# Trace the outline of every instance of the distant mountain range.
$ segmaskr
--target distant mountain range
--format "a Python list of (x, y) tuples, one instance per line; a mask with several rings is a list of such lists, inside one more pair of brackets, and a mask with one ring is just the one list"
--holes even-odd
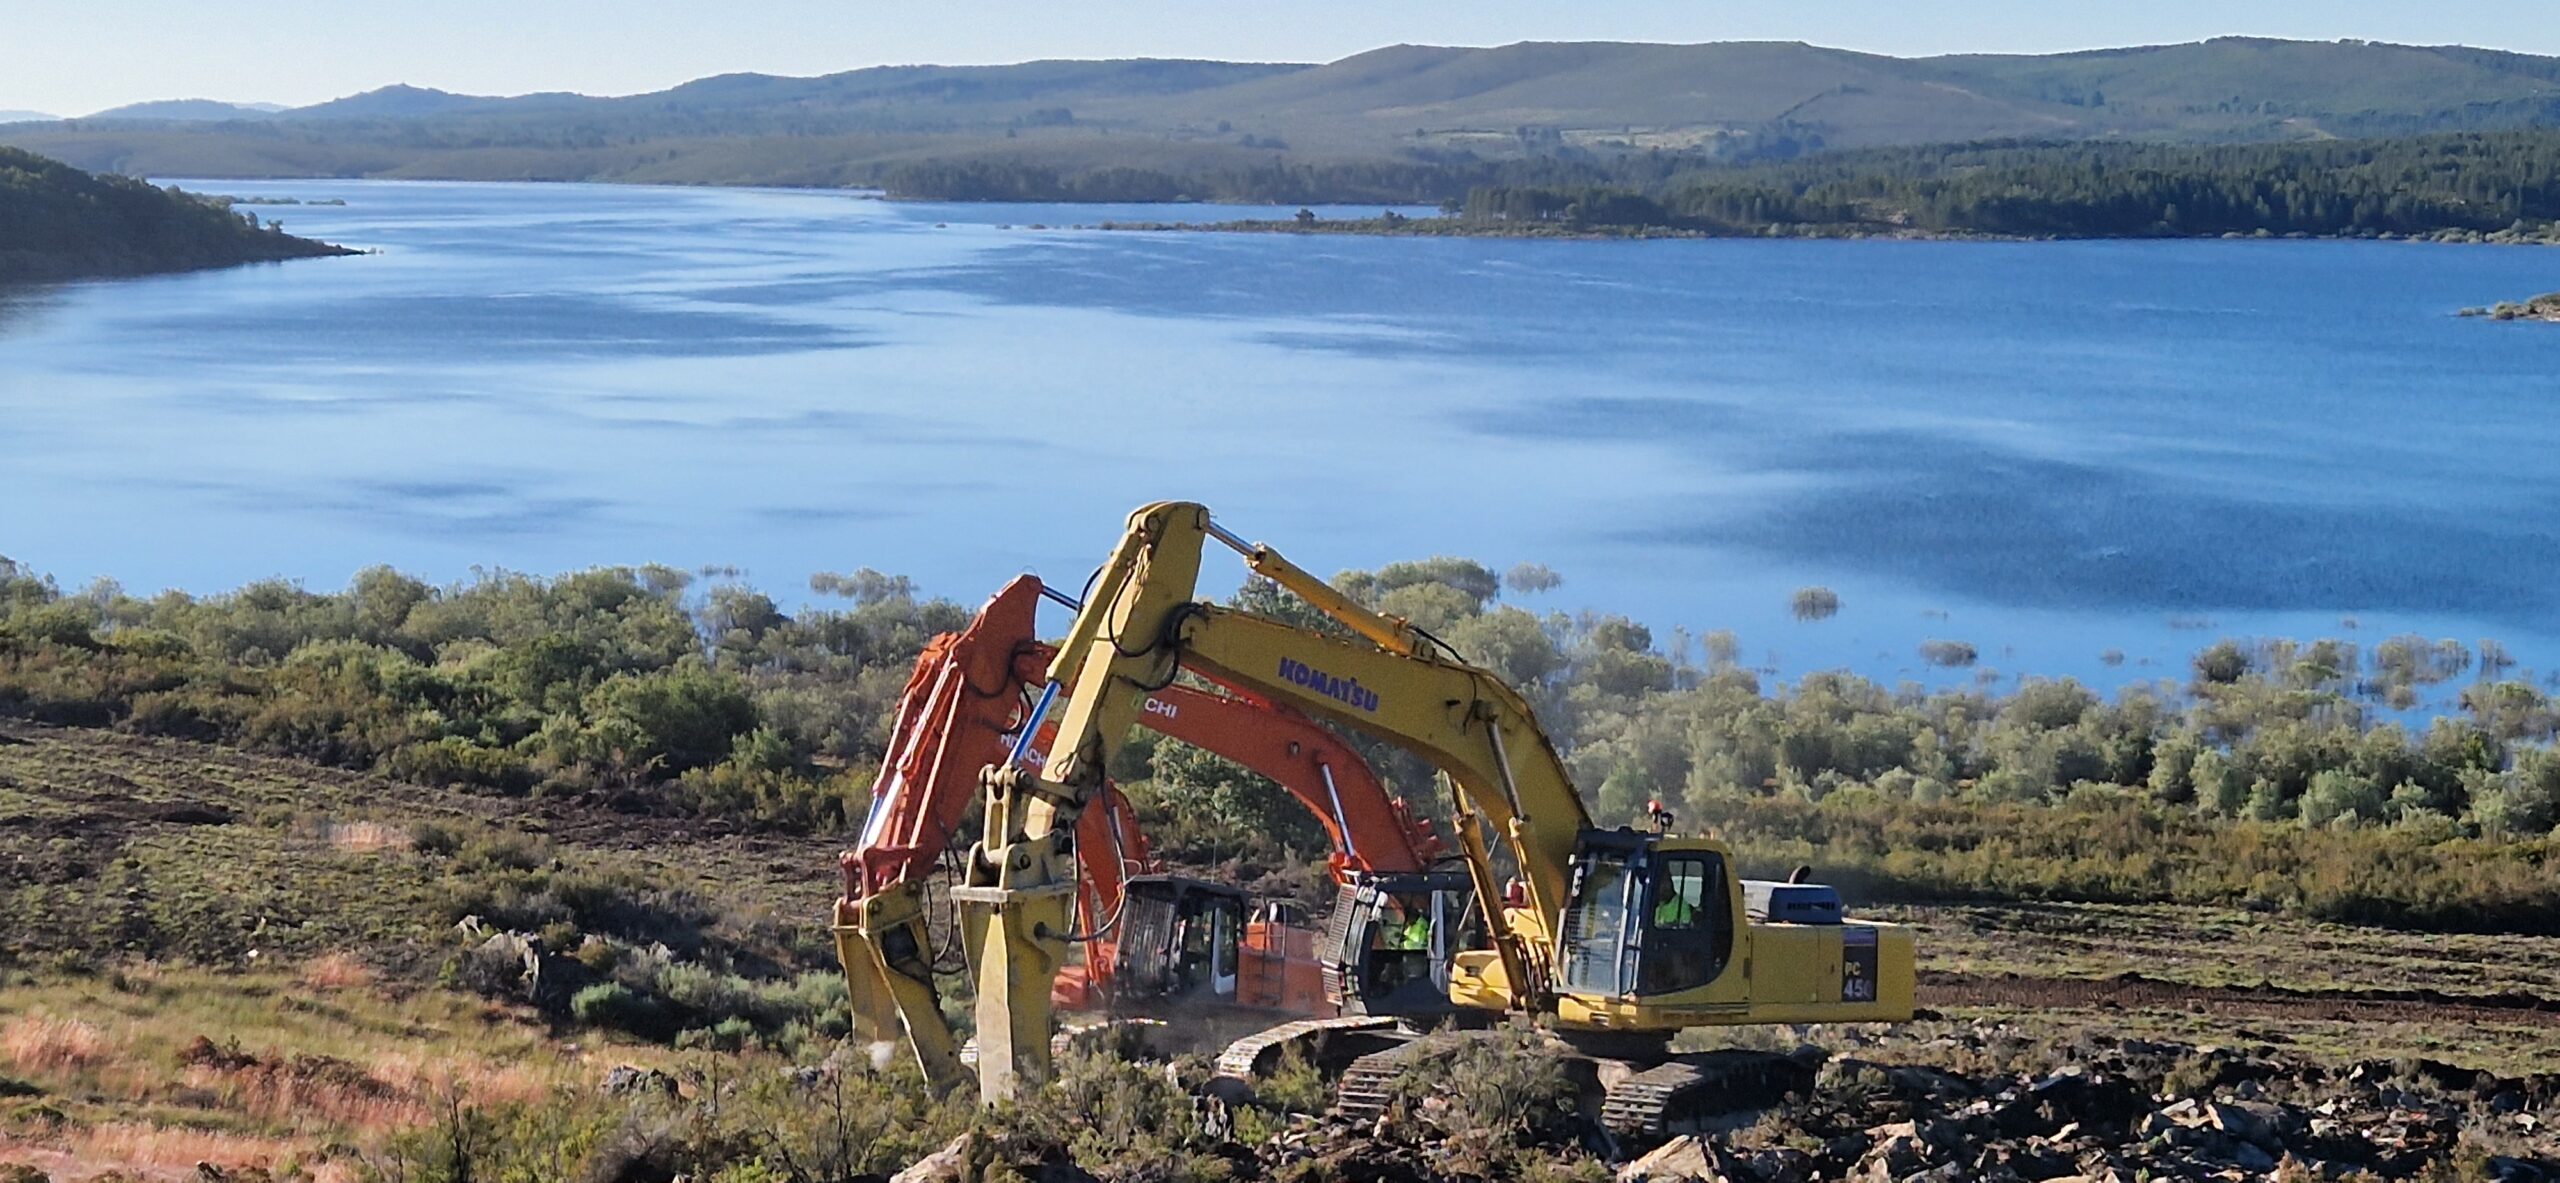
[(203, 99), (180, 99), (136, 103), (109, 109), (85, 117), (94, 120), (209, 122), (266, 118), (290, 111), (286, 105), (265, 103), (234, 103)]
[(553, 93), (497, 99), (399, 85), (308, 107), (269, 112), (195, 100), (137, 105), (74, 121), (7, 127), (0, 139), (92, 168), (158, 175), (447, 177), (833, 185), (867, 183), (901, 164), (991, 159), (1050, 167), (1192, 170), (1286, 163), (1634, 155), (1658, 149), (1738, 160), (1826, 149), (2003, 138), (2124, 138), (2215, 142), (2349, 137), (2560, 124), (2560, 59), (2473, 48), (2229, 38), (2200, 43), (2059, 54), (1897, 58), (1789, 43), (1526, 43), (1495, 48), (1396, 46), (1321, 65), (1156, 60), (1050, 61), (991, 67), (891, 66), (811, 78), (727, 74), (644, 95), (605, 98)]
[(0, 110), (0, 123), (52, 121), (60, 117), (40, 112), (17, 110)]

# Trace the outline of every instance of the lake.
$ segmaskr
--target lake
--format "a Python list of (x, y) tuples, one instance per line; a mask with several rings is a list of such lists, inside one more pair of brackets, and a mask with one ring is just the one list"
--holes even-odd
[[(875, 567), (971, 602), (1023, 569), (1076, 587), (1141, 501), (1190, 498), (1319, 572), (1438, 554), (1551, 565), (1567, 582), (1524, 606), (1627, 613), (1658, 636), (1733, 629), (1748, 664), (1950, 682), (1986, 674), (1930, 670), (1917, 650), (1929, 638), (1970, 641), (1997, 675), (2072, 674), (2109, 686), (2184, 673), (2184, 656), (2223, 635), (2498, 637), (2532, 670), (2560, 666), (2560, 327), (2460, 320), (2456, 308), (2560, 289), (2560, 254), (2537, 249), (2305, 242), (2060, 243), (1445, 240), (1073, 230), (1104, 221), (1286, 216), (1287, 209), (905, 205), (838, 193), (386, 182), (188, 182), (200, 191), (347, 203), (264, 208), (293, 230), (380, 253), (162, 278), (0, 291), (0, 552), (63, 580), (212, 592), (278, 574), (328, 589), (375, 562), (450, 581), (483, 566), (546, 573), (600, 564), (726, 565), (790, 603), (811, 571)], [(1788, 597), (1805, 584), (1838, 591), (1837, 618), (1796, 622)], [(1203, 585), (1223, 595), (1242, 569), (1214, 554)]]

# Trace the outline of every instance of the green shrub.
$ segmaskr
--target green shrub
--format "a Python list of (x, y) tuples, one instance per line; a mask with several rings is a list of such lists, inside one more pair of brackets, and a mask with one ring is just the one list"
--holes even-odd
[(434, 822), (423, 822), (411, 827), (411, 846), (414, 851), (425, 856), (438, 858), (454, 856), (464, 847), (464, 840), (453, 828)]
[(664, 1006), (654, 999), (640, 995), (618, 982), (603, 982), (584, 987), (571, 997), (570, 1007), (572, 1016), (585, 1025), (620, 1031), (652, 1039), (663, 1039), (668, 1035), (671, 1021)]
[(1205, 1132), (1193, 1097), (1179, 1085), (1164, 1065), (1141, 1064), (1105, 1054), (1078, 1052), (1060, 1058), (1052, 1083), (1015, 1103), (994, 1109), (984, 1124), (1002, 1161), (1016, 1164), (1067, 1161), (1106, 1180), (1142, 1180), (1169, 1183), (1220, 1183), (1234, 1176), (1237, 1164), (1224, 1157), (1221, 1141)]

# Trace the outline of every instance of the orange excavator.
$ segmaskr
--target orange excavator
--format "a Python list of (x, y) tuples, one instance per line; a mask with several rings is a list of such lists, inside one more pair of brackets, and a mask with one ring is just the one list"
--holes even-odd
[[(1295, 709), (1215, 681), (1209, 688), (1170, 682), (1149, 692), (1140, 717), (1145, 727), (1234, 761), (1277, 782), (1312, 813), (1333, 843), (1328, 863), (1338, 887), (1334, 908), (1319, 927), (1291, 900), (1254, 905), (1233, 886), (1163, 873), (1126, 798), (1108, 786), (1076, 822), (1075, 918), (1084, 961), (1060, 974), (1052, 1000), (1068, 1010), (1139, 1009), (1167, 1001), (1324, 1019), (1426, 1018), (1452, 1013), (1446, 967), (1466, 942), (1472, 887), (1464, 870), (1433, 870), (1444, 848), (1427, 821), (1412, 817), (1343, 738)], [(945, 1088), (963, 1079), (957, 1043), (940, 1009), (926, 889), (978, 798), (981, 769), (1036, 763), (1054, 725), (1025, 726), (1042, 715), (1029, 691), (1045, 684), (1055, 649), (1037, 640), (1036, 611), (1043, 596), (1073, 606), (1034, 577), (1022, 575), (999, 592), (963, 630), (933, 638), (911, 674), (859, 841), (842, 859), (843, 885), (834, 930), (851, 993), (856, 1038), (907, 1044), (930, 1081)]]

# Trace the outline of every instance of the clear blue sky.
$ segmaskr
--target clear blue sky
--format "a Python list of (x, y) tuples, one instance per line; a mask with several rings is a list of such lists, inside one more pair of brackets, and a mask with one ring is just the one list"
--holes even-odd
[(1001, 63), (1047, 57), (1169, 56), (1322, 62), (1394, 42), (1485, 45), (1524, 40), (1796, 40), (1904, 56), (1969, 51), (2032, 52), (2194, 40), (2222, 34), (2469, 44), (2560, 55), (2560, 6), (2526, 0), (1648, 0), (1280, 0), (1247, 6), (1208, 0), (276, 0), (241, 5), (191, 0), (6, 0), (0, 14), (0, 108), (79, 114), (142, 99), (196, 97), (305, 104), (396, 82), (474, 93), (568, 90), (604, 95), (654, 90), (702, 75), (743, 70), (802, 75), (894, 63)]

